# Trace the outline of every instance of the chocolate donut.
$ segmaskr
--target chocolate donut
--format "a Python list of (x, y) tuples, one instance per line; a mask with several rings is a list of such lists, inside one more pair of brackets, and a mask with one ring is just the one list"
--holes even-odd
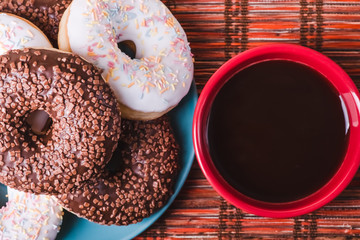
[(109, 225), (126, 225), (138, 222), (147, 217), (165, 204), (172, 192), (173, 187), (179, 168), (179, 155), (178, 148), (167, 116), (147, 122), (141, 121), (122, 120), (121, 135), (118, 147), (110, 163), (121, 163), (117, 170), (112, 167), (113, 171), (105, 171), (100, 178), (90, 180), (83, 186), (78, 188), (73, 192), (57, 196), (60, 204), (70, 211), (81, 217), (97, 223)]
[[(100, 72), (96, 68), (79, 57), (73, 54), (53, 50), (29, 49), (13, 50), (0, 57), (0, 182), (18, 190), (39, 193), (55, 194), (68, 192), (74, 187), (91, 178), (96, 178), (109, 160), (117, 145), (121, 130), (118, 104), (112, 92), (101, 76)], [(47, 113), (52, 121), (50, 128), (43, 133), (37, 134), (32, 131), (27, 119), (32, 113), (39, 110)]]
[(0, 12), (12, 13), (16, 15), (20, 16), (32, 22), (44, 32), (50, 40), (53, 46), (57, 46), (57, 42), (59, 26), (60, 21), (63, 14), (66, 9), (70, 4), (73, 0), (2, 0), (0, 3)]

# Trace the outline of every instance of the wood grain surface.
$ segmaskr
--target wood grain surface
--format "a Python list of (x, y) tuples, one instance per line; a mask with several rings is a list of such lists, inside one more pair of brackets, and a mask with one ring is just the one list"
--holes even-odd
[[(209, 78), (226, 60), (247, 49), (270, 43), (292, 43), (310, 47), (324, 53), (344, 68), (360, 89), (360, 0), (164, 0), (164, 2), (178, 19), (187, 33), (195, 59), (195, 80), (199, 94)], [(333, 201), (317, 211), (300, 217), (285, 219), (273, 219), (258, 217), (244, 212), (232, 206), (215, 192), (204, 177), (196, 161), (182, 190), (170, 208), (153, 226), (143, 233), (136, 239), (276, 239), (360, 239), (360, 173), (358, 173), (346, 190)]]

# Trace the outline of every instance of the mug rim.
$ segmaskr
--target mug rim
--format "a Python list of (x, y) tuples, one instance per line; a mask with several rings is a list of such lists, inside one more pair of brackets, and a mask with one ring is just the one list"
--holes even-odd
[[(271, 44), (247, 50), (232, 58), (221, 66), (211, 77), (203, 89), (195, 109), (193, 124), (193, 140), (196, 156), (201, 169), (207, 179), (216, 191), (224, 198), (237, 207), (246, 211), (260, 216), (278, 218), (293, 217), (311, 212), (319, 208), (329, 202), (342, 192), (350, 182), (354, 176), (360, 164), (360, 148), (355, 145), (360, 142), (360, 127), (359, 122), (360, 114), (360, 102), (359, 93), (354, 83), (344, 70), (329, 58), (322, 54), (309, 48), (291, 44)], [(308, 196), (292, 202), (273, 203), (260, 201), (249, 197), (239, 192), (228, 183), (224, 179), (218, 171), (212, 161), (207, 146), (207, 140), (206, 131), (208, 118), (212, 102), (223, 85), (234, 75), (240, 71), (254, 64), (271, 60), (286, 60), (303, 64), (313, 69), (317, 72), (325, 76), (328, 82), (335, 87), (344, 102), (349, 120), (349, 136), (346, 153), (337, 171), (329, 181), (321, 188)]]

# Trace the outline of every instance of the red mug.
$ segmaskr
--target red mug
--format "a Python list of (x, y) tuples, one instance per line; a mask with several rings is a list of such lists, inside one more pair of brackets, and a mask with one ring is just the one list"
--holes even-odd
[[(229, 60), (214, 73), (205, 86), (199, 98), (195, 111), (193, 123), (193, 138), (196, 157), (203, 172), (209, 182), (219, 194), (235, 206), (246, 211), (260, 216), (278, 218), (292, 217), (308, 213), (321, 207), (336, 197), (348, 185), (355, 174), (360, 164), (360, 128), (359, 124), (360, 114), (360, 102), (359, 93), (356, 87), (350, 78), (343, 69), (327, 57), (316, 51), (296, 45), (284, 44), (274, 44), (255, 48), (244, 52)], [(264, 202), (250, 198), (239, 192), (228, 183), (224, 179), (216, 168), (209, 153), (207, 139), (207, 123), (212, 103), (216, 95), (224, 84), (235, 74), (245, 68), (251, 65), (268, 60), (283, 60), (297, 62), (308, 66), (314, 69), (325, 77), (335, 88), (343, 99), (348, 114), (350, 135), (349, 136), (347, 151), (343, 160), (334, 176), (322, 187), (318, 191), (296, 201), (279, 203)]]

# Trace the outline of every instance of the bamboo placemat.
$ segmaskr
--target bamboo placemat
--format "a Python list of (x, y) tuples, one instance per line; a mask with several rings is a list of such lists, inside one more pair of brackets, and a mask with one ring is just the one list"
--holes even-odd
[[(201, 0), (163, 0), (177, 18), (187, 33), (195, 58), (195, 79), (199, 94), (208, 79), (224, 62), (242, 51), (253, 47), (271, 43), (293, 43), (313, 48), (327, 55), (345, 69), (359, 88), (360, 86), (360, 0)], [(336, 199), (319, 210), (300, 217), (285, 219), (276, 219), (262, 218), (243, 212), (229, 204), (215, 192), (206, 180), (195, 162), (188, 178), (180, 194), (167, 212), (149, 229), (137, 238), (140, 239), (246, 239), (250, 238), (277, 239), (281, 238), (322, 239), (360, 239), (360, 172), (354, 179), (348, 188)]]

